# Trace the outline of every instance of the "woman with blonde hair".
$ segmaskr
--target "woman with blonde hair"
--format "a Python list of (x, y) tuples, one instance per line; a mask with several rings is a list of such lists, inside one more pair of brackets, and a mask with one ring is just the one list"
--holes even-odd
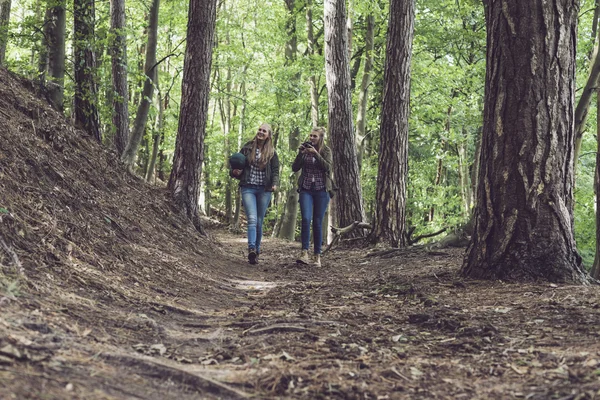
[(273, 193), (279, 185), (279, 160), (272, 141), (272, 130), (269, 124), (263, 123), (259, 127), (255, 137), (244, 145), (240, 151), (245, 157), (243, 168), (231, 169), (230, 176), (240, 180), (241, 197), (247, 220), (248, 260), (249, 264), (257, 264), (261, 248), (263, 221)]
[(310, 243), (310, 230), (312, 221), (314, 253), (313, 261), (315, 266), (321, 266), (321, 249), (323, 237), (322, 232), (322, 222), (333, 191), (332, 168), (332, 151), (324, 144), (325, 128), (317, 127), (312, 129), (307, 142), (302, 144), (292, 166), (294, 172), (302, 170), (298, 183), (299, 201), (302, 218), (301, 233), (302, 248), (300, 256), (297, 260), (298, 263), (309, 264), (308, 250)]

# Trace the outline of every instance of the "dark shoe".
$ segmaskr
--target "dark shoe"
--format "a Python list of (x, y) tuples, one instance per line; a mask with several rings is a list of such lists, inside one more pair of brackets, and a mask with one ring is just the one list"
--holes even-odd
[(248, 253), (248, 262), (251, 264), (257, 264), (257, 254), (255, 250), (254, 249), (250, 249)]

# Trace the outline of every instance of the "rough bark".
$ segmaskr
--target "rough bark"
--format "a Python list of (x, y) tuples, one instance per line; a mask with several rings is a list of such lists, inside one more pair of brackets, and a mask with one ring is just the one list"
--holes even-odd
[[(319, 119), (319, 94), (317, 86), (317, 80), (315, 75), (311, 74), (309, 78), (311, 106), (311, 120), (313, 126), (320, 126)], [(312, 58), (315, 54), (316, 40), (314, 35), (312, 11), (312, 0), (306, 0), (306, 15), (307, 37), (307, 50), (308, 56)]]
[(148, 40), (146, 48), (146, 54), (144, 70), (145, 72), (145, 79), (140, 100), (137, 111), (136, 116), (129, 140), (121, 158), (131, 171), (133, 171), (136, 155), (143, 137), (154, 90), (154, 82), (157, 73), (156, 62), (157, 35), (160, 0), (153, 0), (149, 15), (148, 36)]
[(462, 269), (463, 275), (474, 278), (514, 280), (546, 280), (556, 282), (585, 282), (587, 278), (581, 267), (581, 259), (576, 250), (573, 229), (573, 177), (575, 50), (577, 15), (576, 0), (537, 0), (529, 2), (499, 2), (486, 0), (487, 40), (487, 61), (483, 134), (474, 231)]
[(0, 65), (4, 65), (6, 50), (7, 41), (8, 37), (10, 16), (11, 6), (11, 0), (2, 0), (0, 3)]
[(152, 152), (149, 158), (148, 165), (145, 176), (145, 180), (150, 183), (154, 177), (155, 171), (156, 162), (158, 155), (160, 140), (163, 133), (164, 119), (164, 106), (162, 101), (160, 88), (158, 79), (156, 80), (157, 96), (157, 104), (158, 112), (156, 118), (155, 128), (153, 134), (153, 139)]
[(175, 207), (183, 211), (200, 232), (204, 232), (199, 219), (198, 208), (201, 175), (204, 156), (204, 141), (206, 125), (208, 117), (208, 104), (210, 89), (210, 74), (212, 59), (212, 48), (215, 28), (216, 0), (190, 0), (188, 16), (187, 43), (183, 73), (181, 109), (173, 165), (168, 185)]
[(390, 16), (387, 36), (386, 59), (384, 77), (384, 88), (380, 132), (379, 163), (376, 196), (376, 211), (372, 235), (375, 240), (388, 242), (392, 247), (405, 246), (405, 226), (406, 182), (408, 171), (408, 126), (410, 91), (410, 79), (415, 10), (414, 0), (390, 0)]
[(125, 24), (125, 0), (111, 0), (110, 5), (111, 31), (113, 39), (111, 53), (112, 75), (112, 82), (114, 89), (112, 121), (115, 130), (114, 139), (114, 145), (120, 157), (123, 154), (129, 140), (129, 116), (128, 105), (129, 99), (128, 95), (127, 72), (127, 54)]
[(74, 111), (75, 125), (83, 129), (91, 136), (97, 140), (102, 141), (101, 134), (99, 127), (99, 119), (97, 105), (97, 87), (95, 54), (94, 50), (95, 34), (95, 28), (94, 24), (95, 18), (95, 5), (94, 0), (75, 0), (74, 5), (74, 69), (75, 86), (74, 101)]
[(362, 199), (362, 191), (359, 174), (354, 134), (351, 101), (347, 30), (345, 0), (325, 0), (324, 6), (325, 64), (329, 106), (328, 111), (329, 140), (333, 153), (333, 162), (334, 177), (339, 188), (335, 201), (336, 223), (341, 226), (351, 225), (355, 221), (364, 221), (364, 213)]
[(50, 2), (46, 10), (44, 26), (44, 36), (43, 45), (40, 54), (40, 85), (45, 88), (45, 93), (48, 100), (53, 107), (61, 112), (63, 111), (64, 89), (65, 61), (66, 14), (66, 3), (62, 0), (58, 0)]

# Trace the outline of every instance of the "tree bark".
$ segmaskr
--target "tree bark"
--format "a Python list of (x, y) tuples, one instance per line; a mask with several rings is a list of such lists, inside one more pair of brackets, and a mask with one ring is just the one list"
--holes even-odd
[[(308, 45), (307, 52), (312, 63), (315, 52), (316, 43), (313, 26), (312, 7), (312, 0), (306, 0), (307, 47)], [(319, 126), (319, 94), (317, 86), (317, 80), (314, 73), (309, 76), (311, 106), (311, 116), (312, 126)]]
[(112, 121), (115, 130), (114, 137), (114, 144), (119, 156), (123, 155), (129, 140), (129, 116), (128, 105), (129, 99), (128, 95), (127, 70), (127, 56), (125, 14), (125, 0), (110, 0), (111, 30), (113, 40), (111, 52), (112, 74), (112, 82), (114, 89)]
[[(361, 184), (355, 146), (351, 101), (349, 60), (345, 0), (324, 0), (325, 65), (329, 104), (328, 113), (329, 139), (333, 153), (333, 162), (334, 177), (339, 188), (337, 195), (334, 199), (336, 216), (336, 223), (341, 226), (349, 225), (355, 221), (364, 221), (364, 215)], [(362, 235), (362, 230), (356, 233)]]
[(2, 0), (0, 3), (0, 65), (4, 65), (5, 61), (6, 49), (7, 42), (9, 29), (10, 16), (11, 6), (11, 0)]
[(204, 141), (206, 125), (208, 117), (208, 104), (210, 89), (210, 74), (212, 59), (212, 48), (215, 28), (216, 0), (190, 0), (188, 16), (187, 43), (183, 73), (181, 109), (173, 165), (168, 185), (175, 207), (183, 211), (201, 233), (205, 233), (199, 219), (198, 208), (200, 181), (204, 156)]
[(365, 37), (365, 62), (358, 100), (356, 136), (356, 140), (358, 148), (358, 163), (360, 169), (365, 151), (366, 133), (366, 118), (368, 98), (368, 91), (371, 81), (371, 73), (373, 66), (374, 34), (374, 16), (370, 14), (367, 18), (367, 29)]
[[(277, 232), (277, 237), (293, 241), (295, 239), (298, 211), (298, 201), (299, 195), (297, 191), (298, 172), (290, 175), (289, 188), (285, 195), (286, 202), (284, 210), (282, 214)], [(287, 38), (285, 54), (286, 66), (293, 66), (297, 59), (298, 46), (296, 26), (297, 13), (295, 0), (285, 0), (287, 11), (286, 30)], [(288, 146), (291, 152), (296, 152), (300, 144), (300, 130), (298, 126), (293, 126), (290, 130), (288, 142)], [(290, 91), (294, 96), (300, 92), (299, 87), (300, 76), (295, 74), (290, 83)], [(296, 107), (291, 111), (295, 115), (297, 112)]]
[(130, 138), (124, 151), (121, 157), (122, 161), (126, 164), (129, 170), (133, 171), (137, 153), (144, 134), (154, 89), (154, 82), (157, 73), (156, 62), (157, 36), (160, 0), (153, 0), (149, 15), (148, 38), (144, 71), (145, 71), (145, 79), (142, 92)]
[(499, 2), (486, 0), (487, 44), (487, 61), (483, 134), (474, 231), (462, 268), (462, 275), (473, 278), (528, 281), (542, 280), (581, 283), (586, 282), (587, 277), (581, 266), (581, 259), (576, 250), (573, 229), (573, 169), (575, 73), (575, 49), (577, 18), (576, 0), (538, 0), (527, 2)]
[(408, 171), (408, 123), (409, 111), (412, 47), (414, 32), (415, 6), (413, 0), (390, 0), (390, 16), (387, 36), (386, 59), (384, 77), (384, 87), (380, 133), (379, 161), (376, 196), (376, 211), (372, 235), (375, 240), (388, 242), (392, 247), (405, 246), (405, 233), (406, 182)]
[(164, 106), (162, 101), (160, 88), (158, 79), (156, 80), (157, 96), (157, 104), (158, 112), (156, 117), (156, 121), (155, 128), (153, 134), (153, 139), (152, 152), (149, 158), (148, 167), (146, 171), (145, 178), (146, 182), (150, 183), (154, 177), (155, 171), (154, 172), (159, 149), (160, 139), (163, 133), (164, 119)]
[(91, 136), (100, 142), (102, 139), (99, 127), (99, 119), (97, 105), (97, 91), (96, 64), (94, 47), (95, 37), (95, 5), (94, 0), (75, 0), (74, 5), (74, 62), (75, 70), (74, 74), (75, 80), (74, 109), (75, 125), (83, 129)]
[[(596, 218), (595, 222), (596, 228), (596, 243), (595, 256), (592, 268), (589, 275), (596, 279), (600, 279), (600, 209), (598, 206), (598, 197), (600, 193), (600, 112), (597, 112), (596, 125), (597, 148), (596, 157), (596, 164), (594, 178), (594, 189), (596, 205)], [(597, 90), (597, 107), (600, 107), (600, 90)]]

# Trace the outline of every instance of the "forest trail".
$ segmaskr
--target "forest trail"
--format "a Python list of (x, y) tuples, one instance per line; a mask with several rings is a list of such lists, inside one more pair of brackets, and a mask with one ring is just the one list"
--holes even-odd
[(322, 268), (295, 264), (299, 244), (267, 238), (259, 266), (251, 266), (245, 260), (245, 237), (210, 227), (208, 237), (200, 236), (186, 220), (172, 210), (166, 192), (129, 175), (111, 151), (90, 140), (35, 95), (30, 84), (0, 69), (0, 244), (0, 400), (9, 399), (315, 399), (550, 399), (598, 399), (600, 389), (599, 288), (560, 285), (465, 281), (458, 274), (464, 249), (429, 250), (421, 246), (373, 256), (368, 249), (337, 247), (324, 257)]

